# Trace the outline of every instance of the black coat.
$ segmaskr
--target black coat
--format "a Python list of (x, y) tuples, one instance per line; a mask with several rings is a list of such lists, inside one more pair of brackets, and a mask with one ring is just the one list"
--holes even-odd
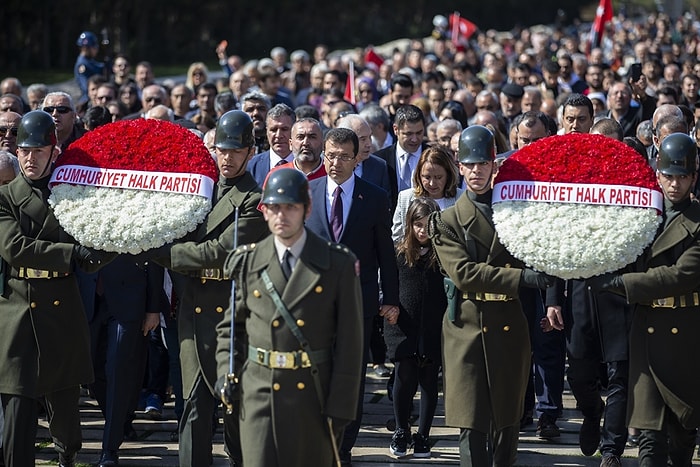
[(384, 323), (384, 336), (389, 357), (392, 361), (399, 360), (415, 355), (428, 358), (437, 363), (441, 362), (441, 340), (442, 318), (447, 306), (447, 302), (443, 284), (443, 277), (436, 264), (432, 267), (428, 265), (428, 258), (424, 257), (420, 258), (417, 264), (412, 267), (408, 266), (404, 255), (400, 253), (398, 257), (400, 312), (398, 322), (394, 324)]

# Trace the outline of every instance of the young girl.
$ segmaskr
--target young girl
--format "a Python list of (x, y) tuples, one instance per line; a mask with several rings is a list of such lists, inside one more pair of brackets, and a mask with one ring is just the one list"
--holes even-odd
[[(441, 274), (427, 232), (429, 214), (439, 210), (437, 203), (430, 198), (416, 198), (410, 204), (406, 214), (404, 235), (397, 247), (397, 258), (400, 286), (400, 312), (397, 324), (385, 322), (384, 333), (389, 357), (395, 364), (395, 380), (393, 388), (393, 403), (396, 427), (390, 446), (391, 454), (398, 456), (406, 456), (409, 445), (413, 444), (413, 457), (430, 458), (429, 433), (437, 405), (438, 389), (438, 376), (441, 363), (441, 322), (447, 303)], [(421, 390), (419, 430), (411, 436), (409, 416), (418, 385)]]

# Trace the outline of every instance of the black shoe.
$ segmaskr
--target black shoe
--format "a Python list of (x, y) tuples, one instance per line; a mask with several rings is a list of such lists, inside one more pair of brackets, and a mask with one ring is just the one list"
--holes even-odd
[(534, 421), (532, 415), (530, 415), (526, 414), (525, 416), (524, 414), (520, 421), (520, 431), (522, 431), (529, 426), (533, 425)]
[(98, 466), (101, 467), (113, 467), (119, 465), (119, 463), (117, 451), (107, 450), (102, 451), (102, 452)]
[(131, 423), (127, 423), (124, 428), (124, 440), (127, 441), (135, 441), (139, 440), (138, 435), (133, 426)]
[(75, 454), (59, 453), (59, 457), (58, 466), (61, 467), (75, 467)]
[(586, 456), (592, 456), (597, 450), (599, 446), (601, 433), (600, 422), (600, 417), (584, 417), (582, 425), (579, 434), (579, 444), (581, 452)]
[(628, 447), (638, 447), (639, 445), (639, 435), (628, 435), (628, 438), (626, 443)]
[(553, 420), (548, 417), (543, 416), (539, 418), (537, 427), (536, 432), (536, 436), (543, 439), (549, 439), (558, 438), (560, 435), (560, 429)]
[(413, 457), (418, 458), (427, 458), (431, 457), (430, 445), (428, 437), (424, 436), (420, 433), (416, 432), (413, 436)]
[(408, 445), (411, 439), (410, 436), (410, 431), (400, 428), (398, 428), (394, 433), (389, 449), (392, 454), (398, 457), (405, 456), (407, 453)]

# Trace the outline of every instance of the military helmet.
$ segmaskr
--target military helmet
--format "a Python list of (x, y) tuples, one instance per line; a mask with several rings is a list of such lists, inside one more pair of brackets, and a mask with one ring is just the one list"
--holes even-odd
[(77, 46), (82, 47), (98, 47), (98, 42), (97, 38), (93, 32), (85, 31), (81, 33), (76, 42)]
[(19, 124), (16, 142), (17, 146), (21, 148), (32, 148), (48, 146), (55, 146), (57, 143), (56, 126), (54, 120), (51, 115), (44, 111), (40, 110), (35, 110), (27, 113), (23, 116)]
[(307, 206), (310, 202), (309, 185), (306, 176), (301, 172), (295, 169), (289, 168), (281, 168), (271, 172), (264, 186), (262, 196), (261, 204), (290, 204), (301, 203)]
[(691, 175), (696, 172), (697, 168), (696, 164), (697, 156), (697, 147), (691, 137), (683, 133), (674, 133), (667, 136), (661, 143), (657, 159), (657, 170), (661, 173), (667, 175)]
[(490, 162), (495, 159), (495, 152), (494, 135), (488, 128), (479, 125), (475, 125), (464, 129), (461, 133), (459, 141), (458, 157), (460, 163), (473, 163)]
[(240, 110), (232, 110), (225, 113), (217, 122), (215, 133), (215, 147), (223, 149), (233, 149), (248, 148), (254, 146), (253, 122), (250, 116), (246, 113)]

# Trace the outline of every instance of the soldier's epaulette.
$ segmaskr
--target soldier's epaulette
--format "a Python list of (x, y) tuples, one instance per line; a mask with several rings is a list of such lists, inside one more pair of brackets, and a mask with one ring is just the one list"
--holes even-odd
[(327, 242), (330, 247), (335, 250), (341, 251), (344, 253), (351, 253), (350, 249), (344, 245), (328, 241), (329, 242)]
[(256, 243), (249, 243), (251, 244), (247, 244), (239, 246), (234, 252), (234, 254), (244, 253), (253, 251), (256, 247)]

